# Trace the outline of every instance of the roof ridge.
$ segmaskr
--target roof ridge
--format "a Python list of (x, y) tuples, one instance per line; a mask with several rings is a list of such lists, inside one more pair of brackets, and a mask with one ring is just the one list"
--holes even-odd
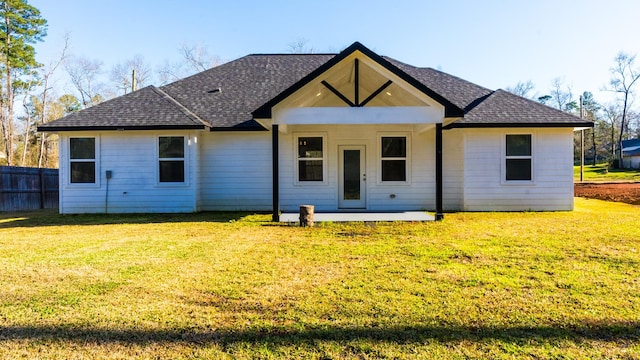
[(247, 56), (334, 56), (339, 54), (337, 53), (252, 53), (250, 54), (245, 55)]
[(188, 117), (206, 127), (210, 127), (211, 126), (197, 115), (191, 111), (178, 101), (167, 93), (159, 88), (152, 85), (150, 85), (151, 90), (164, 98), (167, 101), (178, 107), (178, 109)]

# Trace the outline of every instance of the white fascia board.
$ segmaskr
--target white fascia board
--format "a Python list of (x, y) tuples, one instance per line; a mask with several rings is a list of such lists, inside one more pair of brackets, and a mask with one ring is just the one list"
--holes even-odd
[(443, 110), (428, 106), (412, 106), (408, 107), (324, 107), (302, 108), (291, 108), (275, 111), (273, 124), (308, 125), (365, 124), (369, 125), (378, 124), (429, 124), (442, 123), (444, 118)]

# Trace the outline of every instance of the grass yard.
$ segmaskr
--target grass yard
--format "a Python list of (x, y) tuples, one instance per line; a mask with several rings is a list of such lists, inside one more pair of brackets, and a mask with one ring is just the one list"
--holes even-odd
[(0, 213), (0, 358), (164, 358), (361, 358), (640, 358), (640, 208), (630, 205), (577, 198), (574, 212), (542, 213), (450, 213), (439, 223), (326, 224), (312, 229), (270, 224), (268, 215), (206, 213), (190, 215), (98, 215), (62, 216), (52, 213)]
[[(608, 169), (608, 165), (606, 163), (602, 164), (599, 164), (595, 166), (591, 165), (584, 165), (584, 174), (583, 181), (590, 182), (599, 182), (632, 181), (640, 182), (640, 170), (634, 169)], [(574, 181), (580, 181), (580, 166), (574, 166)]]

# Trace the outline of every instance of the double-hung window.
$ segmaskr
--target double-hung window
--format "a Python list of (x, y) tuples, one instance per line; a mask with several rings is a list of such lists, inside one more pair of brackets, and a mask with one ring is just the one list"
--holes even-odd
[(78, 138), (73, 137), (69, 139), (70, 178), (70, 183), (83, 183), (87, 184), (92, 183), (96, 183), (96, 139), (92, 137), (88, 137)]
[(507, 134), (506, 137), (505, 175), (505, 180), (510, 181), (532, 181), (532, 134)]
[(297, 155), (298, 177), (298, 182), (320, 182), (324, 181), (324, 142), (322, 136), (299, 136), (297, 139)]
[(159, 183), (183, 183), (185, 180), (185, 138), (181, 136), (161, 136), (158, 139)]
[(381, 182), (407, 182), (407, 137), (403, 136), (381, 136)]

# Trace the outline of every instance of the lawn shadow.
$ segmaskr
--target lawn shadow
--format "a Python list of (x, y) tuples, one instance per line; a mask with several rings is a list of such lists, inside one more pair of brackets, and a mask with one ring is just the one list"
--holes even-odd
[(42, 210), (38, 211), (10, 212), (0, 212), (0, 229), (7, 228), (53, 226), (84, 225), (140, 224), (169, 223), (196, 222), (215, 222), (222, 223), (239, 221), (252, 222), (262, 222), (261, 216), (257, 218), (253, 216), (260, 214), (253, 212), (209, 212), (187, 213), (174, 213), (142, 214), (138, 213), (130, 214), (78, 214), (76, 215), (60, 214), (55, 210)]
[(138, 345), (174, 343), (230, 345), (236, 343), (245, 343), (281, 346), (311, 343), (318, 341), (346, 342), (356, 340), (366, 340), (388, 342), (401, 344), (414, 343), (422, 343), (428, 340), (433, 340), (445, 343), (449, 342), (498, 340), (509, 343), (516, 343), (534, 341), (543, 342), (596, 340), (605, 342), (636, 341), (640, 340), (639, 322), (612, 322), (608, 323), (574, 325), (497, 327), (413, 326), (390, 328), (354, 328), (330, 327), (299, 329), (290, 329), (276, 328), (264, 330), (242, 330), (224, 329), (215, 331), (191, 329), (152, 330), (61, 327), (49, 326), (0, 326), (0, 340), (55, 341), (69, 341), (83, 344), (88, 342), (111, 343)]

